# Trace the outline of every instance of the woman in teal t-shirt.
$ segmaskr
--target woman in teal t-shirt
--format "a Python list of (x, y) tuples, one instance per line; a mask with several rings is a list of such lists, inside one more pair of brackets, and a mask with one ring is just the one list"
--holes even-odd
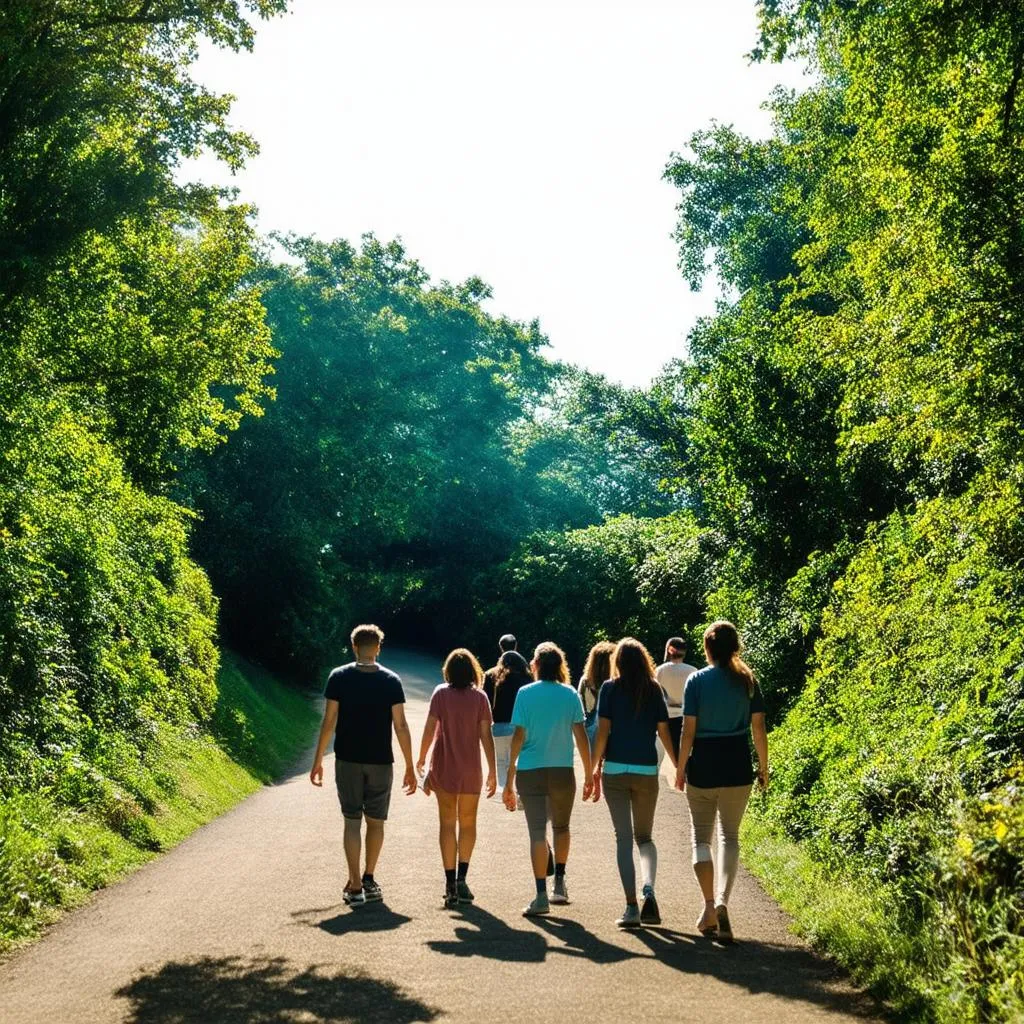
[(531, 843), (531, 856), (537, 894), (523, 912), (526, 917), (550, 913), (546, 882), (548, 859), (546, 832), (548, 819), (552, 827), (555, 865), (554, 887), (550, 903), (569, 903), (565, 879), (565, 870), (570, 844), (569, 823), (576, 791), (573, 755), (574, 740), (582, 759), (585, 773), (583, 796), (587, 800), (592, 789), (590, 748), (584, 725), (584, 713), (579, 697), (569, 684), (569, 672), (564, 653), (554, 643), (546, 642), (537, 646), (531, 667), (537, 682), (522, 687), (517, 694), (511, 720), (514, 729), (510, 754), (510, 766), (503, 797), (506, 808), (514, 811), (517, 805), (515, 787), (523, 804)]
[[(764, 702), (752, 671), (740, 658), (740, 637), (734, 625), (721, 620), (710, 625), (703, 636), (708, 667), (692, 674), (686, 681), (683, 702), (684, 721), (675, 785), (686, 792), (691, 815), (694, 872), (706, 903), (696, 925), (701, 934), (732, 940), (732, 932), (727, 903), (738, 870), (740, 825), (748, 802), (754, 777), (748, 736), (752, 733), (759, 766), (760, 786), (768, 785), (768, 757)], [(710, 843), (717, 818), (720, 840), (717, 887)]]
[[(632, 638), (623, 638), (615, 648), (612, 661), (612, 678), (601, 686), (598, 702), (598, 728), (593, 757), (595, 769), (595, 797), (603, 787), (615, 831), (618, 869), (626, 899), (626, 909), (616, 923), (623, 928), (662, 922), (654, 890), (658, 855), (651, 835), (660, 786), (656, 739), (658, 735), (674, 764), (676, 755), (668, 727), (668, 711), (661, 686), (656, 681), (654, 661), (643, 644)], [(634, 837), (639, 853), (643, 879), (643, 906), (638, 908), (633, 850)]]

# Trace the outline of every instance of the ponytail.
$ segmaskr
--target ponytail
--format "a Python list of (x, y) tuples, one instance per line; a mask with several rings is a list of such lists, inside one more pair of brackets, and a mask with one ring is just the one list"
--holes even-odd
[(720, 619), (709, 626), (704, 635), (704, 643), (707, 660), (733, 675), (744, 685), (749, 697), (753, 698), (756, 682), (753, 672), (740, 656), (741, 645), (738, 631), (732, 623)]

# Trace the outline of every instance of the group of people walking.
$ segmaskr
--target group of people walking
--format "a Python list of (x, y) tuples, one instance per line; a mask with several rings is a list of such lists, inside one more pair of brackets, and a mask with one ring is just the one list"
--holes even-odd
[[(675, 785), (688, 796), (692, 829), (694, 874), (705, 903), (695, 925), (702, 935), (732, 939), (728, 902), (738, 868), (739, 828), (755, 779), (750, 743), (752, 736), (760, 786), (768, 785), (768, 758), (764, 703), (754, 675), (740, 657), (740, 635), (731, 623), (719, 620), (704, 633), (705, 669), (686, 664), (686, 641), (674, 636), (666, 645), (664, 663), (657, 667), (645, 646), (633, 637), (594, 645), (577, 687), (572, 687), (565, 653), (552, 641), (539, 644), (528, 664), (511, 633), (501, 637), (499, 662), (484, 674), (478, 659), (464, 647), (451, 652), (443, 664), (443, 682), (433, 692), (415, 766), (400, 677), (377, 663), (384, 635), (377, 626), (358, 626), (351, 637), (355, 661), (332, 671), (326, 684), (324, 716), (310, 779), (322, 786), (323, 756), (335, 736), (335, 777), (344, 820), (344, 846), (349, 873), (342, 897), (351, 907), (383, 898), (374, 874), (389, 808), (393, 771), (392, 730), (405, 757), (404, 791), (411, 796), (419, 787), (437, 799), (445, 908), (474, 901), (467, 877), (475, 843), (480, 792), (492, 797), (500, 787), (506, 809), (525, 813), (536, 893), (522, 912), (528, 917), (549, 914), (551, 904), (569, 903), (566, 869), (570, 851), (570, 821), (577, 794), (575, 753), (583, 764), (582, 800), (606, 800), (615, 834), (617, 864), (626, 904), (617, 924), (623, 929), (661, 922), (656, 894), (657, 852), (652, 832), (659, 795), (659, 764), (666, 755), (675, 767)], [(712, 855), (712, 836), (717, 823), (719, 835), (717, 866)], [(634, 848), (638, 850), (641, 880), (638, 894)], [(364, 862), (360, 826), (366, 817)]]

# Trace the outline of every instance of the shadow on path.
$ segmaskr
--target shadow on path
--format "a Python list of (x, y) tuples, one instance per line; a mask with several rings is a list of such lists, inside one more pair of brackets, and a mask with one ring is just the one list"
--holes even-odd
[[(373, 932), (394, 930), (411, 921), (410, 917), (393, 911), (383, 902), (366, 904), (356, 909), (344, 908), (343, 904), (320, 908), (313, 908), (292, 912), (291, 916), (296, 924), (319, 928), (333, 935), (342, 935), (354, 932)], [(336, 910), (341, 911), (330, 918), (324, 918), (323, 915)]]
[(142, 974), (115, 994), (131, 1003), (130, 1016), (125, 1018), (133, 1024), (262, 1024), (293, 1024), (298, 1020), (329, 1024), (346, 1024), (374, 1020), (398, 1024), (433, 1021), (441, 1012), (405, 995), (396, 985), (361, 974), (346, 975), (318, 965), (295, 970), (285, 959), (248, 959), (239, 957), (207, 958), (166, 963), (154, 972)]
[(586, 960), (599, 964), (609, 964), (646, 955), (600, 939), (578, 922), (571, 919), (554, 916), (533, 918), (534, 923), (564, 944), (563, 946), (550, 946), (551, 951)]
[(746, 939), (730, 944), (722, 944), (664, 927), (631, 930), (630, 937), (647, 947), (651, 955), (667, 967), (684, 973), (709, 975), (727, 984), (742, 988), (752, 994), (766, 993), (776, 997), (806, 1002), (829, 1012), (876, 1020), (883, 1016), (880, 1006), (868, 996), (836, 984), (844, 977), (836, 967), (807, 949)]
[(454, 940), (429, 941), (425, 944), (436, 953), (461, 957), (483, 957), (508, 962), (543, 962), (549, 954), (573, 957), (602, 965), (636, 959), (652, 960), (667, 968), (688, 974), (709, 976), (753, 994), (765, 994), (815, 1005), (824, 1011), (878, 1020), (883, 1014), (875, 1000), (834, 984), (843, 977), (837, 969), (807, 949), (748, 940), (726, 946), (665, 927), (639, 929), (621, 932), (622, 944), (605, 941), (576, 920), (554, 916), (532, 918), (528, 928), (517, 929), (477, 906), (460, 907), (461, 915), (471, 927), (456, 926)]
[(469, 904), (459, 908), (461, 917), (473, 927), (456, 926), (454, 940), (431, 940), (426, 943), (427, 947), (440, 954), (464, 957), (477, 956), (507, 962), (543, 962), (549, 946), (543, 936), (532, 930), (512, 928), (509, 924), (477, 906)]

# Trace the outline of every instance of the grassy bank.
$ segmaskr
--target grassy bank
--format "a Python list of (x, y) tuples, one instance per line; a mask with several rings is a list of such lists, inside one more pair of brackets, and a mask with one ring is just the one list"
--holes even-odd
[[(855, 981), (888, 1005), (895, 1020), (916, 1024), (962, 1024), (985, 1021), (1024, 1022), (1024, 1001), (1021, 996), (1024, 962), (1015, 939), (1016, 920), (1005, 900), (991, 894), (992, 887), (978, 884), (983, 874), (970, 866), (969, 859), (984, 851), (984, 843), (968, 853), (966, 841), (961, 841), (964, 862), (950, 872), (947, 880), (959, 890), (957, 933), (961, 941), (950, 946), (946, 922), (933, 904), (915, 928), (897, 928), (895, 909), (901, 896), (892, 886), (828, 869), (811, 858), (801, 845), (784, 836), (753, 806), (743, 825), (744, 860), (769, 893), (794, 919), (797, 932), (848, 970)], [(992, 794), (990, 808), (1005, 818), (1007, 806)], [(996, 935), (986, 948), (975, 939), (977, 934)]]
[(870, 888), (830, 874), (791, 840), (777, 834), (772, 825), (754, 811), (745, 817), (742, 838), (744, 862), (783, 909), (793, 918), (798, 933), (845, 968), (858, 984), (888, 1004), (900, 1021), (931, 1021), (936, 1019), (930, 1008), (929, 983), (917, 943), (893, 927), (884, 888)]
[[(14, 793), (0, 798), (0, 953), (30, 938), (65, 909), (81, 904), (91, 891), (111, 883), (179, 841), (285, 771), (313, 736), (318, 715), (308, 697), (284, 686), (258, 668), (224, 652), (218, 680), (217, 708), (208, 730), (177, 730), (160, 725), (141, 768), (134, 770), (130, 786), (105, 785), (101, 796), (81, 806), (71, 806), (54, 791)], [(87, 776), (95, 767), (77, 762), (70, 770)]]

